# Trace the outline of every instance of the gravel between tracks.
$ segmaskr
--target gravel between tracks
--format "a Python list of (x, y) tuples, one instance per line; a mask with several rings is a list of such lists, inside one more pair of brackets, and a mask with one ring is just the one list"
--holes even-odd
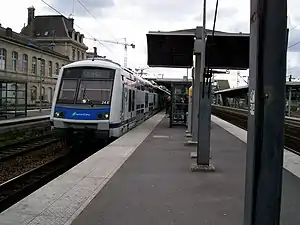
[(67, 153), (69, 149), (62, 142), (58, 142), (56, 143), (50, 144), (46, 147), (43, 148), (36, 151), (30, 152), (27, 154), (13, 158), (0, 164), (0, 184), (26, 172), (31, 170), (44, 164), (56, 158), (66, 154)]

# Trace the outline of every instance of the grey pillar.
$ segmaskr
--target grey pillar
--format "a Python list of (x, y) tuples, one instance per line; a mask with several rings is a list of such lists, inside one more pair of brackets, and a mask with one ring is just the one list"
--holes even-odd
[(289, 87), (289, 91), (288, 104), (288, 116), (291, 116), (291, 108), (292, 100), (291, 102), (292, 94), (292, 87)]
[(247, 149), (245, 200), (244, 225), (279, 225), (281, 202), (282, 176), (283, 152), (283, 135), (284, 123), (286, 68), (287, 34), (287, 0), (251, 0), (250, 55), (250, 73), (249, 96), (249, 107)]
[[(188, 95), (188, 126), (187, 133), (190, 134), (192, 130), (192, 96)], [(190, 95), (190, 88), (189, 86), (188, 92)]]
[(200, 84), (201, 64), (201, 49), (200, 51), (201, 45), (201, 40), (202, 32), (201, 34), (202, 28), (197, 26), (196, 31), (195, 51), (195, 57), (196, 59), (194, 73), (193, 93), (192, 104), (192, 142), (196, 142), (198, 137), (198, 119), (199, 101), (199, 92)]
[(210, 119), (211, 115), (210, 110), (211, 100), (208, 86), (206, 85), (205, 78), (206, 71), (205, 67), (205, 63), (206, 31), (206, 0), (204, 0), (203, 5), (203, 17), (202, 40), (202, 49), (201, 53), (202, 59), (201, 64), (200, 85), (200, 89), (199, 100), (200, 102), (199, 107), (198, 128), (198, 132), (197, 155), (197, 165), (209, 165), (210, 145)]
[[(199, 100), (198, 125), (197, 155), (197, 163), (191, 167), (192, 171), (213, 171), (215, 170), (214, 166), (209, 164), (210, 154), (210, 137), (211, 103), (211, 95), (210, 90), (211, 84), (206, 82), (205, 77), (206, 72), (205, 65), (205, 57), (206, 35), (206, 0), (204, 0), (203, 5), (203, 24), (201, 38), (202, 36), (201, 47), (201, 54), (200, 79)], [(197, 69), (197, 63), (196, 66)]]

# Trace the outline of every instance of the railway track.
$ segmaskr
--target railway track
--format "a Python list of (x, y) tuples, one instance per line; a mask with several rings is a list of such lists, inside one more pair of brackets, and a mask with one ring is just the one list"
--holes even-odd
[[(44, 163), (43, 164), (21, 174), (1, 184), (0, 185), (0, 213), (36, 190), (52, 180), (61, 174), (65, 172), (100, 149), (105, 146), (105, 144), (89, 146), (90, 145), (71, 147), (62, 144), (61, 148), (65, 148), (65, 150), (58, 152), (53, 159)], [(86, 151), (82, 151), (83, 148)]]
[(37, 150), (47, 146), (48, 145), (60, 141), (60, 139), (54, 137), (50, 134), (46, 134), (46, 135), (38, 137), (35, 137), (28, 140), (0, 147), (0, 162), (6, 161), (10, 159), (11, 158), (23, 155), (28, 153), (31, 151)]
[(63, 155), (43, 165), (22, 174), (0, 185), (0, 212), (6, 209), (21, 199), (43, 185), (59, 175), (59, 174), (63, 172), (68, 168), (69, 164), (67, 164), (67, 155)]
[[(245, 130), (247, 130), (248, 111), (243, 109), (239, 109), (221, 106), (212, 106), (212, 114), (229, 122)], [(286, 116), (284, 127), (284, 144), (286, 149), (296, 154), (300, 155), (300, 120), (287, 117)]]

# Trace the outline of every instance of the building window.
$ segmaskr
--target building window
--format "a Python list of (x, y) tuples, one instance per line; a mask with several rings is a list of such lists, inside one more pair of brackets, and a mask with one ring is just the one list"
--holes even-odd
[(2, 48), (0, 48), (0, 68), (1, 70), (5, 70), (6, 68), (6, 56), (7, 52), (6, 49)]
[(48, 99), (51, 104), (52, 100), (52, 96), (53, 98), (52, 94), (53, 96), (52, 92), (53, 94), (52, 89), (51, 87), (48, 87)]
[(40, 70), (41, 76), (45, 76), (45, 60), (44, 59), (40, 59), (41, 64), (40, 65)]
[(28, 71), (28, 55), (27, 54), (23, 54), (22, 62), (22, 66), (23, 72), (27, 73)]
[(15, 51), (13, 51), (12, 54), (12, 70), (17, 71), (18, 57), (18, 53)]
[(82, 53), (82, 58), (81, 56), (82, 60), (86, 59), (84, 57), (84, 53)]
[(37, 58), (36, 57), (32, 57), (32, 69), (31, 73), (34, 74), (36, 74), (37, 70), (36, 63), (37, 65)]
[(58, 75), (59, 75), (59, 64), (57, 62), (55, 65), (55, 74)]
[(31, 88), (31, 92), (30, 96), (32, 101), (35, 101), (37, 98), (37, 87), (36, 86), (32, 86)]
[(80, 60), (80, 53), (78, 49), (77, 52), (77, 60)]
[(41, 101), (45, 100), (45, 87), (42, 87), (42, 91), (41, 89), (42, 92), (40, 94), (40, 99)]
[(72, 49), (72, 58), (75, 62), (75, 49)]
[(52, 61), (49, 61), (48, 70), (48, 76), (51, 77), (52, 77), (53, 67)]

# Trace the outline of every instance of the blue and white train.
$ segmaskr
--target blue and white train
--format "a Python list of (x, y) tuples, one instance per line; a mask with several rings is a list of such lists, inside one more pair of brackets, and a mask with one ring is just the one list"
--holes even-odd
[(50, 118), (52, 129), (61, 137), (72, 140), (78, 140), (82, 138), (91, 138), (91, 137), (107, 139), (119, 137), (138, 124), (148, 118), (164, 106), (165, 100), (170, 93), (165, 87), (156, 85), (140, 77), (132, 71), (122, 67), (118, 64), (110, 60), (99, 58), (90, 60), (78, 61), (67, 65), (62, 68), (58, 77), (52, 105)]

